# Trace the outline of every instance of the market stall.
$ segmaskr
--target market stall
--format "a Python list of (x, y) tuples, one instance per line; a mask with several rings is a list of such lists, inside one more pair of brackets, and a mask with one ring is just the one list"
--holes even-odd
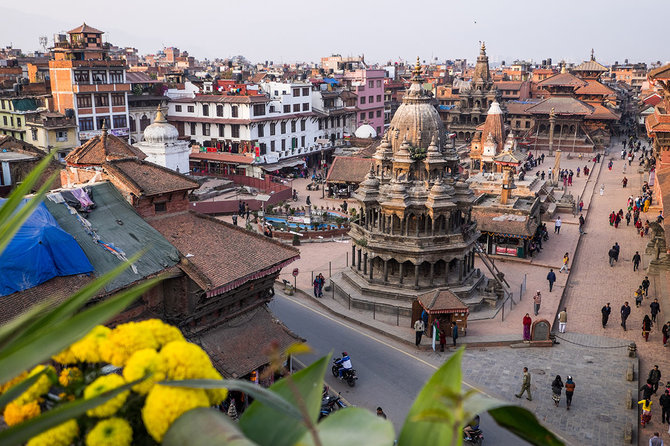
[(417, 319), (423, 319), (425, 323), (428, 336), (432, 337), (434, 325), (441, 330), (445, 330), (447, 337), (451, 337), (451, 323), (455, 322), (461, 335), (465, 336), (467, 332), (467, 319), (469, 312), (467, 305), (462, 302), (454, 293), (446, 289), (438, 289), (419, 295), (412, 305), (412, 327)]

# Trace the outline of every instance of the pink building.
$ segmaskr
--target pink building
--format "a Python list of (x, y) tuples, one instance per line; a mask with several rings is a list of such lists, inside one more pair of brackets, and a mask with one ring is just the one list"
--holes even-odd
[(384, 132), (384, 85), (385, 71), (372, 69), (356, 69), (358, 70), (346, 71), (343, 75), (335, 76), (342, 80), (345, 86), (358, 95), (357, 102), (358, 111), (356, 117), (356, 126), (357, 128), (364, 124), (369, 124), (376, 130), (378, 137)]

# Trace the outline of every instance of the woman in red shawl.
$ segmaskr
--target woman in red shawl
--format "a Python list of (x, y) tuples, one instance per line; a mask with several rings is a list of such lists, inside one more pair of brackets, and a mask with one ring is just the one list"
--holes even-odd
[(530, 335), (530, 331), (532, 320), (528, 312), (526, 314), (523, 319), (523, 340), (526, 341), (530, 341), (531, 336)]

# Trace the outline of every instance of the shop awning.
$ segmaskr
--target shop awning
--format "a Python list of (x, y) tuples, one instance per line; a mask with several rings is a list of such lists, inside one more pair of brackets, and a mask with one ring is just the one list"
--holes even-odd
[(271, 164), (264, 166), (259, 166), (264, 170), (268, 172), (272, 172), (288, 167), (305, 166), (304, 160), (297, 158), (292, 158), (290, 159), (286, 159), (273, 164)]

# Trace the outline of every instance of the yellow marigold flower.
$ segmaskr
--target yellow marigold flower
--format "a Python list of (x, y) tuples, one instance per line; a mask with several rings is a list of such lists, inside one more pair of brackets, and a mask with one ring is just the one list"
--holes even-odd
[(64, 368), (61, 372), (58, 379), (60, 384), (64, 387), (66, 387), (74, 382), (81, 381), (83, 377), (81, 370), (76, 367), (72, 367), (68, 368)]
[(158, 343), (156, 339), (150, 331), (141, 329), (135, 321), (130, 323), (122, 324), (113, 329), (105, 340), (100, 345), (100, 356), (102, 360), (119, 367), (125, 366), (126, 362), (134, 352), (147, 348), (158, 349)]
[(98, 325), (91, 330), (86, 336), (72, 345), (70, 349), (78, 361), (82, 362), (95, 363), (101, 362), (100, 350), (100, 346), (108, 337), (112, 330), (104, 326)]
[[(48, 372), (47, 374), (43, 375), (30, 387), (14, 401), (18, 404), (26, 404), (26, 403), (37, 399), (48, 392), (52, 384), (52, 381)], [(35, 374), (39, 373), (46, 368), (55, 374), (55, 369), (51, 366), (46, 367), (43, 365), (38, 365), (32, 369), (28, 375), (28, 377), (34, 376)]]
[(77, 359), (74, 354), (70, 346), (62, 351), (56, 355), (52, 356), (52, 359), (56, 362), (65, 365), (73, 364), (77, 363)]
[[(105, 392), (119, 387), (125, 384), (124, 380), (121, 376), (114, 374), (110, 374), (98, 378), (85, 388), (84, 393), (84, 398), (89, 399), (93, 398)], [(115, 414), (124, 404), (129, 394), (129, 391), (124, 391), (105, 403), (87, 411), (86, 414), (91, 417), (97, 417), (101, 418), (108, 417)]]
[(200, 389), (192, 389), (177, 387), (172, 387), (161, 385), (155, 385), (148, 394), (145, 404), (142, 410), (142, 418), (149, 434), (159, 443), (162, 441), (164, 435), (175, 420), (184, 413), (192, 409), (199, 407), (210, 407), (209, 400), (204, 390)]
[(25, 371), (21, 373), (21, 374), (10, 380), (1, 385), (0, 386), (0, 394), (4, 393), (8, 390), (24, 380), (24, 379), (28, 377), (28, 373), (29, 372)]
[[(216, 388), (214, 389), (205, 389), (211, 405), (218, 405), (226, 399), (229, 391), (225, 388)], [(223, 379), (219, 372), (215, 368), (211, 367), (207, 372), (201, 377), (205, 379), (222, 380)]]
[(165, 323), (158, 319), (150, 319), (136, 323), (138, 327), (149, 330), (158, 342), (160, 347), (161, 347), (173, 341), (186, 341), (180, 330), (176, 327)]
[(91, 431), (86, 435), (86, 446), (126, 446), (131, 445), (133, 433), (131, 426), (125, 419), (115, 417), (99, 421)]
[(127, 382), (131, 382), (141, 378), (148, 374), (152, 374), (149, 378), (132, 387), (132, 390), (143, 395), (147, 394), (154, 385), (156, 383), (166, 378), (166, 366), (164, 361), (154, 349), (144, 349), (136, 352), (129, 358), (123, 371), (123, 376)]
[(196, 345), (188, 342), (175, 341), (168, 344), (161, 350), (159, 354), (165, 361), (167, 368), (167, 377), (172, 380), (177, 380), (201, 378), (212, 368), (212, 364), (207, 354), (203, 349)]
[(27, 446), (69, 446), (79, 433), (79, 428), (77, 422), (73, 419), (72, 419), (40, 434), (32, 438), (28, 441)]
[(40, 415), (41, 411), (38, 401), (31, 401), (21, 405), (14, 402), (9, 403), (5, 408), (3, 415), (8, 426), (13, 426), (22, 423), (22, 422)]

